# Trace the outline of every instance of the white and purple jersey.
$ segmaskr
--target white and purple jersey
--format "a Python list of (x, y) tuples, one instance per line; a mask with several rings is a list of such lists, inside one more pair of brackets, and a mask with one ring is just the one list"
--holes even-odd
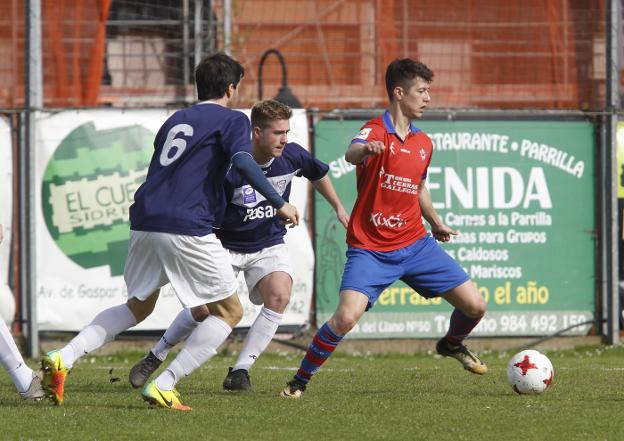
[[(285, 226), (281, 224), (275, 210), (262, 195), (257, 192), (234, 170), (230, 170), (225, 179), (225, 191), (228, 203), (221, 226), (215, 232), (225, 248), (241, 253), (253, 253), (265, 248), (279, 244), (284, 242), (283, 237), (286, 232)], [(328, 165), (314, 158), (307, 150), (295, 143), (287, 143), (280, 157), (271, 159), (268, 163), (260, 166), (268, 180), (285, 201), (289, 200), (292, 179), (296, 176), (302, 176), (312, 181), (320, 180), (328, 172)]]
[(234, 155), (240, 152), (251, 152), (250, 122), (245, 114), (210, 102), (204, 102), (175, 112), (161, 127), (154, 141), (154, 152), (145, 181), (135, 193), (134, 203), (130, 208), (131, 230), (151, 231), (193, 236), (202, 236), (212, 233), (214, 221), (222, 217), (225, 204), (223, 189), (224, 179)]

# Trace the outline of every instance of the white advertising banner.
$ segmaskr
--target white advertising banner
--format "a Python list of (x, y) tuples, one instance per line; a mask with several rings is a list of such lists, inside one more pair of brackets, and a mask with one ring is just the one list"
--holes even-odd
[(10, 243), (12, 226), (13, 186), (12, 182), (13, 178), (12, 167), (13, 163), (12, 158), (12, 140), (10, 126), (7, 120), (0, 116), (0, 225), (2, 225), (4, 239), (0, 245), (0, 320), (4, 320), (9, 325), (13, 320), (15, 309), (15, 301), (14, 296), (8, 284), (9, 277)]
[[(37, 305), (39, 329), (43, 331), (79, 331), (101, 310), (127, 301), (123, 276), (129, 233), (128, 210), (133, 201), (133, 194), (144, 180), (152, 153), (154, 135), (171, 112), (163, 110), (131, 110), (99, 109), (95, 110), (75, 110), (56, 113), (39, 113), (37, 123), (36, 178), (41, 185), (37, 193)], [(308, 322), (311, 303), (314, 256), (307, 228), (305, 222), (288, 231), (286, 238), (295, 273), (292, 299), (284, 317), (283, 325), (300, 325)], [(168, 285), (163, 289), (153, 314), (133, 329), (142, 330), (164, 330), (182, 308), (173, 291)], [(308, 148), (308, 128), (305, 110), (294, 110), (289, 140)], [(293, 183), (290, 201), (298, 207), (304, 220), (307, 201), (307, 181), (298, 177)], [(245, 309), (245, 315), (239, 326), (246, 327), (251, 325), (260, 308), (251, 304), (241, 273), (239, 280), (239, 293)]]

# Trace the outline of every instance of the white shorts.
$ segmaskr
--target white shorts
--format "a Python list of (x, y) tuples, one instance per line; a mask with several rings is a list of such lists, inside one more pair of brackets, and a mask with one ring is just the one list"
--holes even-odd
[(292, 281), (293, 275), (288, 250), (285, 244), (280, 244), (266, 248), (254, 253), (240, 253), (229, 250), (234, 271), (237, 276), (240, 271), (244, 272), (245, 281), (248, 288), (250, 301), (256, 305), (263, 305), (263, 300), (260, 293), (256, 286), (260, 280), (271, 273), (279, 271), (287, 273)]
[(229, 253), (214, 234), (198, 237), (155, 232), (148, 232), (131, 230), (128, 254), (124, 271), (124, 277), (128, 290), (128, 298), (134, 297), (140, 300), (145, 300), (158, 288), (170, 283), (182, 305), (187, 308), (221, 300), (232, 295), (237, 290), (237, 282)]

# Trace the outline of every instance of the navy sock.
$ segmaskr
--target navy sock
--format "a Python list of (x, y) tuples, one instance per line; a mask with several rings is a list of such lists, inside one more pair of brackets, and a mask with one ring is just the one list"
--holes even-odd
[(467, 316), (460, 309), (455, 309), (451, 316), (449, 329), (445, 337), (448, 342), (453, 345), (460, 345), (473, 329), (477, 326), (481, 319), (481, 317), (477, 318), (472, 318)]

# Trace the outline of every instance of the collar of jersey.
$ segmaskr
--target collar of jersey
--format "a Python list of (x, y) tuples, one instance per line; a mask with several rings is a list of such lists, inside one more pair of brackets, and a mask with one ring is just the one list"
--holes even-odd
[[(382, 119), (386, 130), (388, 133), (395, 134), (396, 136), (396, 131), (393, 125), (389, 112), (386, 110), (383, 115)], [(414, 126), (412, 122), (410, 122), (410, 131), (413, 135), (421, 130)]]
[(221, 105), (213, 101), (207, 100), (203, 101), (201, 101), (196, 103), (197, 105), (204, 104), (212, 104), (221, 106)]
[(266, 169), (266, 168), (270, 167), (270, 166), (275, 159), (276, 158), (271, 158), (269, 161), (264, 164), (259, 164), (259, 165), (262, 169)]

